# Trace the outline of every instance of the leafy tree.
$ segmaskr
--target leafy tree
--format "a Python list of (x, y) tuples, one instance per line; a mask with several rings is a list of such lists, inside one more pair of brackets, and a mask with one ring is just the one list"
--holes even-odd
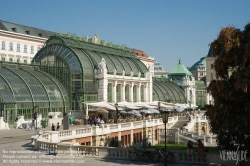
[(217, 134), (218, 138), (217, 142), (220, 148), (229, 150), (234, 149), (234, 145), (236, 144), (249, 150), (250, 144), (250, 23), (245, 26), (244, 31), (231, 26), (226, 27), (221, 29), (217, 39), (212, 42), (210, 46), (213, 52), (215, 59), (214, 67), (217, 79), (212, 81), (209, 85), (207, 91), (211, 94), (214, 99), (214, 105), (208, 107), (207, 115), (211, 122), (211, 131), (216, 134)]

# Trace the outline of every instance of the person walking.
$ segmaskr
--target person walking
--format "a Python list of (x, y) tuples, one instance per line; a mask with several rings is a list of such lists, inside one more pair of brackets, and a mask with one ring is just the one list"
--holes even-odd
[(52, 122), (52, 131), (55, 131), (55, 126)]
[(190, 160), (191, 160), (191, 158), (193, 154), (193, 142), (189, 140), (187, 144), (187, 154)]
[(89, 123), (92, 127), (92, 118), (90, 116)]
[(94, 124), (96, 127), (97, 120), (96, 116), (94, 119)]
[(59, 131), (60, 126), (59, 121), (57, 124), (56, 131)]
[(100, 126), (100, 118), (98, 116), (97, 121), (98, 126)]
[(200, 141), (202, 140), (198, 140), (198, 157), (200, 160), (201, 156), (204, 162), (204, 144)]

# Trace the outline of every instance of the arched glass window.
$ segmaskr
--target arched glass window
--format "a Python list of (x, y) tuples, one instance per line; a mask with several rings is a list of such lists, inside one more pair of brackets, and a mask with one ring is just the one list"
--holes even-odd
[(126, 85), (125, 88), (125, 101), (129, 102), (129, 85)]
[(140, 94), (141, 92), (141, 101), (144, 102), (144, 85), (141, 85)]
[(116, 87), (116, 102), (121, 102), (121, 84), (118, 84)]
[(134, 85), (133, 90), (133, 102), (137, 102), (137, 85)]
[(108, 83), (108, 102), (112, 102), (112, 84), (110, 83)]

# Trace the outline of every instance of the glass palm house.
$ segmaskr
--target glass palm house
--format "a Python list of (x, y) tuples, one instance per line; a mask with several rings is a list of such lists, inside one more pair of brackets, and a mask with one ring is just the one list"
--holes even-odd
[[(139, 59), (135, 53), (130, 49), (124, 46), (115, 45), (99, 39), (98, 45), (94, 38), (78, 37), (74, 35), (64, 34), (56, 34), (49, 38), (42, 49), (35, 55), (31, 64), (23, 64), (15, 62), (1, 62), (0, 71), (0, 116), (3, 116), (5, 121), (12, 125), (18, 116), (22, 115), (27, 119), (31, 119), (33, 115), (35, 106), (39, 106), (38, 114), (42, 114), (42, 117), (46, 117), (49, 112), (61, 112), (63, 114), (70, 110), (83, 110), (82, 101), (89, 102), (98, 102), (98, 81), (95, 77), (95, 72), (98, 68), (98, 64), (103, 57), (107, 63), (107, 70), (108, 74), (113, 74), (115, 68), (116, 75), (122, 75), (125, 70), (125, 75), (129, 75), (133, 70), (136, 76), (140, 73), (140, 77), (144, 77), (148, 69)], [(153, 100), (166, 101), (174, 103), (185, 103), (186, 100), (184, 91), (181, 87), (167, 79), (160, 79), (153, 78)]]

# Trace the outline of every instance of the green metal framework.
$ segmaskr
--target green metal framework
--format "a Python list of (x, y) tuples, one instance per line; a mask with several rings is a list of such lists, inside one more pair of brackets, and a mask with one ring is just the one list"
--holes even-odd
[(129, 86), (128, 83), (125, 87), (125, 101), (129, 102)]
[(133, 88), (133, 102), (137, 102), (138, 98), (137, 100), (137, 85), (134, 85)]
[(107, 90), (108, 98), (108, 102), (112, 102), (112, 83), (108, 83), (108, 92)]
[(38, 113), (45, 117), (47, 116), (48, 112), (62, 112), (62, 114), (68, 110), (69, 104), (68, 100), (69, 100), (67, 93), (65, 89), (60, 82), (59, 82), (52, 76), (48, 74), (44, 73), (40, 71), (34, 70), (34, 66), (29, 65), (21, 66), (17, 64), (12, 64), (4, 63), (0, 69), (0, 112), (1, 116), (4, 116), (5, 120), (11, 124), (12, 124), (17, 117), (23, 115), (27, 119), (32, 119), (33, 110), (34, 106), (39, 106), (39, 111)]
[[(132, 71), (134, 76), (138, 76), (140, 72), (141, 77), (145, 77), (146, 72), (148, 71), (147, 67), (143, 64), (131, 50), (126, 47), (114, 45), (109, 43), (101, 42), (98, 44), (94, 44), (92, 39), (83, 38), (68, 34), (57, 34), (49, 39), (46, 43), (46, 46), (39, 51), (33, 59), (33, 63), (40, 63), (41, 70), (50, 74), (56, 77), (65, 87), (70, 97), (69, 99), (72, 109), (78, 109), (79, 107), (78, 101), (93, 102), (97, 102), (97, 83), (94, 71), (100, 66), (98, 65), (102, 60), (104, 58), (106, 62), (108, 74), (114, 74), (114, 72), (118, 75), (124, 75), (130, 76)], [(119, 95), (119, 91), (117, 94)], [(119, 102), (119, 96), (118, 99)]]
[(195, 94), (196, 92), (196, 105), (202, 107), (206, 104), (206, 86), (204, 82), (202, 81), (195, 81), (196, 89)]
[(141, 96), (141, 102), (144, 102), (144, 85), (141, 85), (140, 90), (141, 95), (140, 93)]
[(186, 100), (184, 90), (183, 88), (165, 78), (153, 78), (153, 100), (163, 101), (167, 102), (176, 103), (186, 103)]
[(117, 84), (116, 89), (116, 102), (121, 102), (121, 95), (122, 97), (121, 92), (121, 84)]

